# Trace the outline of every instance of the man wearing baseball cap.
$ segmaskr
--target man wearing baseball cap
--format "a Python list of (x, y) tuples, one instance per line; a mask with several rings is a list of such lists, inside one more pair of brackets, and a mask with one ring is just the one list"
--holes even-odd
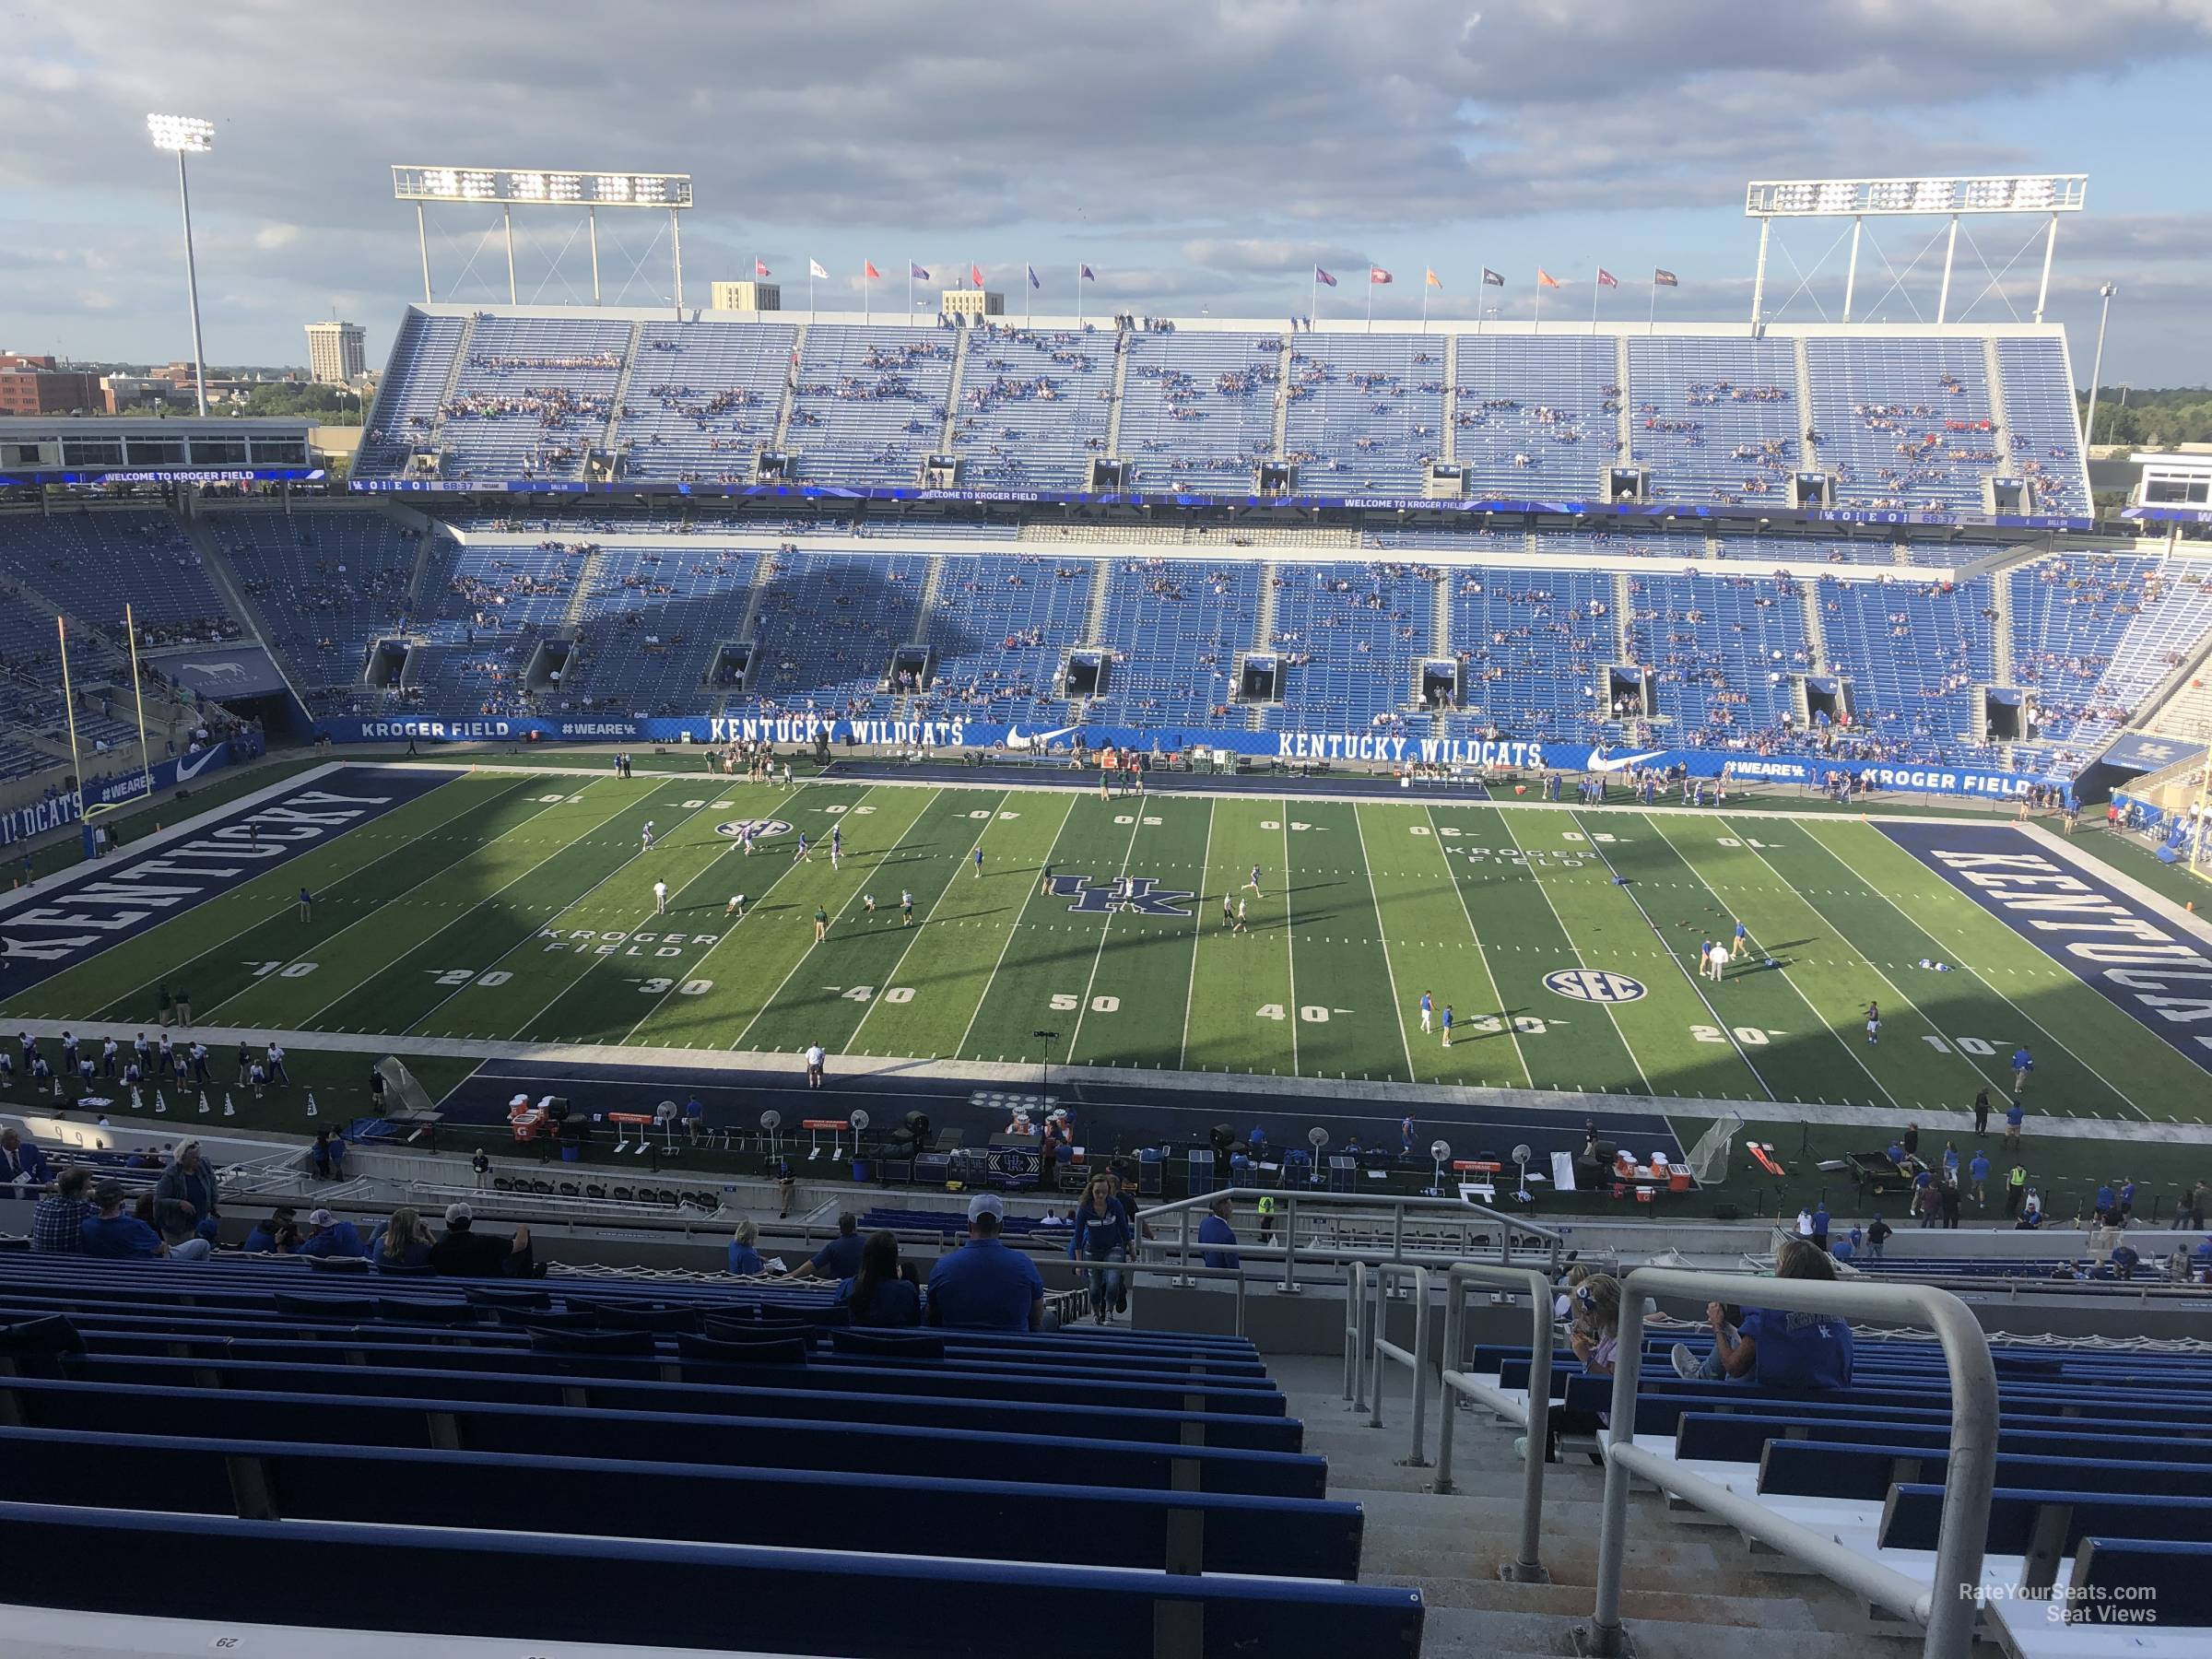
[(310, 1257), (359, 1259), (366, 1256), (366, 1249), (356, 1227), (350, 1220), (339, 1220), (328, 1208), (316, 1208), (307, 1218), (296, 1253)]
[(939, 1256), (929, 1277), (926, 1324), (952, 1328), (1014, 1331), (1041, 1331), (1044, 1325), (1045, 1306), (1041, 1273), (1026, 1253), (1009, 1249), (999, 1237), (1004, 1216), (1004, 1202), (995, 1193), (982, 1192), (971, 1198), (967, 1210), (969, 1235), (964, 1246)]
[(534, 1277), (534, 1261), (528, 1228), (518, 1226), (510, 1241), (473, 1231), (473, 1211), (466, 1203), (456, 1202), (448, 1206), (445, 1212), (446, 1234), (429, 1248), (429, 1265), (441, 1277)]

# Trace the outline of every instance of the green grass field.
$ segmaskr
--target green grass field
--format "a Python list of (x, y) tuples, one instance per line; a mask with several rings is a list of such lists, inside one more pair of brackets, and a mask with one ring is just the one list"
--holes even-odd
[[(199, 1025), (388, 1034), (396, 1051), (428, 1037), (792, 1052), (817, 1041), (834, 1053), (1035, 1063), (1050, 1043), (1054, 1063), (1663, 1095), (1757, 1105), (1771, 1100), (1959, 1109), (1983, 1086), (2002, 1100), (2016, 1042), (2034, 1048), (2037, 1111), (2117, 1122), (2203, 1118), (2206, 1075), (1868, 826), (1852, 818), (1175, 794), (1101, 802), (1093, 792), (818, 783), (782, 788), (485, 770), (458, 773), (426, 795), (10, 998), (0, 1013), (119, 1027), (151, 1022), (160, 984), (189, 988)], [(1151, 880), (1188, 915), (1080, 909), (1039, 883), (1045, 864), (1065, 877)], [(1742, 918), (1758, 947), (1718, 985), (1692, 977), (1695, 947)], [(783, 821), (817, 843), (805, 864), (779, 834), (748, 859), (717, 826), (746, 818)], [(1547, 975), (1577, 969), (1638, 982), (1633, 1001), (1585, 1001), (1547, 986)], [(1418, 1030), (1422, 992), (1457, 1014), (1453, 1046)], [(1247, 930), (1222, 927), (1223, 894), (1245, 900)], [(1886, 1017), (1877, 1048), (1859, 1034), (1869, 998)], [(295, 914), (300, 885), (318, 895), (312, 921)], [(653, 881), (671, 888), (669, 915), (653, 915)], [(900, 889), (913, 896), (915, 925), (900, 925)], [(742, 922), (724, 917), (735, 892), (749, 898)], [(827, 942), (813, 941), (818, 906), (831, 918)]]

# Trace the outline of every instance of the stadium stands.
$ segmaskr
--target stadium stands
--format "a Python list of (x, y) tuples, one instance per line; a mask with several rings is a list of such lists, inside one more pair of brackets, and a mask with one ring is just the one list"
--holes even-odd
[(787, 550), (774, 556), (774, 572), (757, 619), (755, 637), (766, 671), (751, 683), (756, 695), (792, 710), (817, 710), (854, 716), (880, 712), (888, 705), (891, 660), (896, 647), (914, 641), (929, 559), (912, 556), (861, 557), (806, 554)]
[(717, 547), (642, 547), (626, 545), (606, 549), (593, 560), (582, 613), (578, 665), (563, 677), (560, 697), (585, 706), (599, 702), (641, 714), (681, 714), (704, 705), (704, 688), (720, 646), (739, 640), (759, 555), (748, 550)]
[(476, 319), (452, 394), (437, 409), (449, 477), (571, 478), (579, 475), (586, 452), (600, 446), (630, 340), (630, 324), (571, 312), (550, 317), (504, 317), (483, 314)]
[(1284, 654), (1282, 702), (1265, 716), (1269, 730), (1349, 730), (1390, 721), (1418, 702), (1414, 665), (1434, 653), (1434, 589), (1442, 573), (1410, 565), (1336, 563), (1280, 566), (1273, 578), (1276, 593), (1274, 629), (1267, 643)]
[(1653, 338), (1629, 340), (1630, 382), (1632, 391), (1630, 459), (1650, 468), (1655, 499), (1737, 504), (1789, 501), (1789, 479), (1799, 465), (1802, 425), (1796, 405), (1794, 343), (1774, 339)]
[(1693, 574), (1659, 578), (1631, 577), (1629, 635), (1636, 662), (1656, 670), (1658, 711), (1677, 724), (1675, 738), (1687, 742), (1773, 731), (1794, 712), (1792, 677), (1810, 667), (1802, 585), (1783, 579)]
[(1451, 717), (1454, 735), (1473, 738), (1491, 730), (1557, 741), (1602, 738), (1609, 724), (1597, 682), (1599, 665), (1616, 660), (1615, 584), (1609, 573), (1565, 569), (1532, 571), (1455, 570), (1452, 571), (1451, 639), (1461, 665), (1464, 713)]
[(0, 570), (50, 599), (63, 612), (121, 642), (125, 605), (131, 606), (143, 647), (238, 639), (241, 630), (201, 568), (200, 558), (180, 524), (166, 512), (136, 510), (78, 511), (41, 514), (0, 513)]
[(915, 483), (923, 458), (938, 450), (947, 414), (957, 335), (946, 329), (901, 326), (863, 327), (822, 324), (807, 329), (799, 364), (786, 445), (799, 454), (798, 476), (803, 482), (833, 484)]
[(1274, 427), (1283, 340), (1277, 335), (1141, 332), (1127, 335), (1119, 447), (1123, 457), (1135, 464), (1139, 483), (1154, 488), (1211, 488), (1240, 492), (1252, 487), (1257, 464), (1275, 453)]
[(1618, 418), (1623, 396), (1614, 343), (1606, 338), (1462, 335), (1456, 341), (1455, 457), (1467, 471), (1471, 493), (1512, 499), (1591, 499), (1599, 477), (1618, 455)]
[(1819, 465), (1835, 475), (1838, 503), (1878, 509), (1981, 512), (1983, 479), (2006, 475), (2006, 457), (2000, 453), (1983, 344), (1974, 338), (1813, 338), (1806, 346), (1813, 389), (1814, 454)]
[(1061, 655), (1081, 640), (1100, 573), (1096, 559), (989, 556), (947, 562), (926, 620), (935, 658), (934, 681), (920, 708), (934, 715), (962, 713), (973, 718), (1011, 720), (1064, 707), (1056, 678)]
[(1299, 465), (1300, 488), (1312, 491), (1420, 495), (1428, 463), (1442, 455), (1444, 341), (1423, 336), (1300, 335), (1292, 348), (1285, 458)]
[(1892, 752), (1959, 752), (1971, 724), (1972, 687), (1990, 683), (1994, 671), (1994, 593), (1988, 577), (1956, 584), (1915, 580), (1844, 582), (1824, 577), (1816, 592), (1827, 644), (1826, 668), (1852, 682), (1853, 709)]
[(1234, 693), (1239, 655), (1251, 646), (1259, 609), (1263, 568), (1247, 558), (1203, 564), (1156, 559), (1114, 560), (1105, 597), (1105, 634), (1113, 645), (1113, 663), (1106, 694), (1090, 701), (1094, 717), (1166, 727), (1225, 717)]
[(618, 426), (622, 476), (641, 479), (749, 481), (754, 453), (772, 439), (795, 339), (795, 329), (787, 325), (751, 326), (703, 322), (644, 324)]
[[(312, 1272), (300, 1262), (219, 1259), (196, 1267), (74, 1260), (0, 1252), (0, 1442), (14, 1472), (0, 1518), (18, 1602), (145, 1617), (241, 1616), (228, 1585), (254, 1583), (253, 1618), (315, 1628), (727, 1646), (730, 1574), (743, 1574), (745, 1646), (817, 1652), (833, 1604), (838, 1651), (861, 1654), (1027, 1653), (1042, 1619), (1072, 1620), (1113, 1652), (1151, 1653), (1160, 1620), (1180, 1623), (1205, 1650), (1415, 1654), (1424, 1618), (1418, 1592), (1359, 1583), (1363, 1511), (1326, 1497), (1326, 1472), (1249, 1344), (1241, 1339), (1115, 1329), (1043, 1335), (851, 1333), (824, 1292), (772, 1284), (553, 1277), (524, 1285)], [(129, 1551), (131, 1572), (84, 1572), (88, 1554)], [(144, 1548), (147, 1511), (159, 1511), (164, 1547)]]
[(1104, 453), (1110, 424), (1118, 333), (1089, 327), (1080, 330), (1032, 330), (984, 323), (971, 330), (954, 431), (954, 450), (969, 459), (968, 482), (973, 488), (1080, 490), (1088, 487), (1088, 463)]

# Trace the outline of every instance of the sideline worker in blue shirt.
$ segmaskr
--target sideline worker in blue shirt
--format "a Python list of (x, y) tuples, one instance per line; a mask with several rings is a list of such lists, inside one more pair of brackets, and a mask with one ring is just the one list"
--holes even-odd
[(974, 1195), (968, 1205), (969, 1238), (964, 1245), (939, 1257), (929, 1275), (926, 1324), (955, 1328), (1018, 1331), (1042, 1331), (1045, 1312), (1041, 1275), (1026, 1253), (1007, 1248), (999, 1237), (1005, 1205), (996, 1194), (986, 1192)]

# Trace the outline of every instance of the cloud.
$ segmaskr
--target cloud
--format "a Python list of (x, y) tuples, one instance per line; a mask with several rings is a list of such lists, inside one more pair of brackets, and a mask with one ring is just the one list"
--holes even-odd
[(301, 231), (297, 224), (269, 224), (253, 232), (253, 242), (254, 247), (265, 252), (273, 251), (290, 246), (299, 241)]

